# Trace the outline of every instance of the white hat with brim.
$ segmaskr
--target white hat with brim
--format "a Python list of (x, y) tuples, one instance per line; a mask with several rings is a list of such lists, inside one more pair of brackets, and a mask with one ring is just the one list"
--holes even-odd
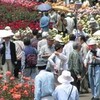
[(0, 30), (0, 38), (10, 37), (14, 35), (15, 34), (11, 31), (4, 30)]
[(64, 70), (60, 76), (58, 78), (58, 82), (61, 83), (69, 83), (74, 81), (73, 77), (72, 77), (70, 72), (66, 70)]
[(96, 44), (96, 40), (92, 39), (91, 39), (86, 43), (89, 45), (95, 45)]
[(61, 40), (62, 36), (58, 34), (54, 37), (54, 40), (60, 42), (64, 42)]
[(37, 64), (36, 65), (37, 67), (41, 67), (46, 66), (46, 63), (43, 61), (37, 60)]

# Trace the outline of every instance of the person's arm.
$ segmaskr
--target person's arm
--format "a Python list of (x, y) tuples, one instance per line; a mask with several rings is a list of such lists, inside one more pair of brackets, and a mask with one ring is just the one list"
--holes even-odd
[(54, 59), (55, 55), (54, 53), (48, 58), (48, 62), (53, 66), (55, 66), (55, 63), (53, 59)]
[(22, 72), (25, 67), (25, 53), (26, 52), (22, 51), (21, 63), (21, 66)]
[(84, 66), (87, 68), (88, 65), (89, 55), (90, 52), (88, 52), (85, 58), (84, 62)]
[(41, 82), (37, 76), (35, 79), (35, 96), (34, 100), (41, 100)]
[(64, 61), (68, 60), (67, 59), (67, 58), (64, 54), (57, 52), (55, 52), (55, 55), (59, 56), (57, 57)]

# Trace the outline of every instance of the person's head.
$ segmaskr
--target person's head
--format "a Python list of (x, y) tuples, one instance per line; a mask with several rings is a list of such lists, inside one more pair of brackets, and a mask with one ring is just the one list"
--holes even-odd
[(48, 46), (52, 46), (54, 42), (54, 40), (52, 36), (48, 36), (47, 38), (47, 42)]
[(5, 42), (9, 42), (11, 38), (12, 37), (4, 37), (3, 40), (4, 38)]
[(70, 83), (74, 81), (73, 77), (71, 75), (70, 71), (64, 70), (60, 76), (58, 78), (58, 82), (63, 84), (64, 83)]
[(74, 34), (70, 34), (69, 37), (70, 42), (71, 41), (75, 41), (76, 37)]
[(58, 42), (58, 43), (55, 44), (55, 51), (56, 51), (61, 53), (63, 48), (63, 45), (62, 44)]
[(42, 38), (47, 38), (49, 36), (48, 32), (44, 31), (43, 33), (42, 31)]
[(88, 43), (87, 43), (89, 47), (90, 50), (95, 50), (97, 48), (96, 44), (96, 40), (92, 39), (88, 40)]
[(24, 37), (23, 41), (25, 46), (27, 46), (31, 44), (30, 38), (26, 37)]
[(83, 35), (82, 34), (79, 38), (79, 41), (82, 45), (85, 41), (86, 43), (86, 37)]
[(37, 36), (38, 32), (38, 30), (37, 29), (33, 29), (32, 32), (33, 36)]
[(80, 23), (79, 22), (77, 26), (78, 30), (82, 31), (83, 27), (84, 26)]
[(62, 21), (65, 17), (65, 14), (63, 12), (61, 15), (61, 19)]
[(73, 45), (73, 49), (79, 51), (80, 51), (81, 47), (81, 44), (77, 42), (74, 42)]
[(37, 64), (36, 65), (39, 71), (41, 70), (45, 70), (46, 69), (46, 65), (43, 61), (37, 60)]

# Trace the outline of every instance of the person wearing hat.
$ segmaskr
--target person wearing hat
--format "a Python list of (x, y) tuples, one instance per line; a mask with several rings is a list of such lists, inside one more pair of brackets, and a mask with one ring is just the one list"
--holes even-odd
[(40, 58), (36, 61), (38, 62), (38, 60), (40, 60), (46, 64), (47, 64), (48, 59), (53, 52), (55, 51), (54, 44), (54, 40), (52, 36), (48, 36), (47, 39), (47, 43), (41, 47), (40, 52), (39, 50), (38, 58)]
[(4, 78), (4, 80), (7, 80), (6, 73), (8, 71), (9, 71), (13, 74), (11, 75), (15, 74), (13, 73), (14, 71), (14, 67), (16, 67), (17, 63), (16, 49), (15, 42), (14, 44), (11, 40), (11, 36), (12, 38), (13, 33), (10, 32), (12, 31), (6, 32), (6, 30), (4, 34), (8, 33), (7, 34), (7, 36), (4, 36), (3, 39), (4, 40), (2, 44), (3, 46), (1, 49), (2, 61), (1, 59), (2, 63), (2, 66)]
[(17, 79), (18, 77), (18, 73), (20, 72), (21, 68), (21, 61), (22, 53), (24, 49), (24, 44), (22, 40), (21, 39), (21, 33), (19, 31), (15, 33), (13, 37), (16, 48), (16, 52), (17, 60), (17, 65), (14, 70), (14, 75)]
[(66, 70), (64, 70), (60, 76), (58, 78), (58, 82), (61, 83), (61, 84), (56, 87), (52, 95), (53, 95), (54, 99), (55, 100), (79, 100), (79, 94), (77, 88), (70, 83), (74, 81), (73, 77), (72, 77), (70, 72)]
[(44, 62), (40, 61), (41, 62), (38, 62), (36, 66), (38, 67), (39, 73), (36, 75), (35, 80), (35, 94), (34, 92), (35, 96), (34, 100), (54, 100), (52, 96), (53, 90), (54, 92), (55, 85), (54, 81), (54, 77), (53, 73), (49, 72), (49, 69), (46, 69), (45, 71), (46, 65)]
[(92, 96), (93, 96), (91, 100), (100, 100), (100, 47), (99, 49), (96, 45), (96, 41), (93, 39), (89, 39), (87, 43), (89, 47), (89, 50), (84, 61), (84, 65), (87, 69), (88, 67), (88, 72), (89, 82), (92, 94)]
[(37, 49), (39, 53), (40, 50), (43, 45), (47, 44), (47, 39), (46, 39), (48, 36), (49, 35), (48, 32), (44, 31), (43, 33), (42, 31), (42, 38), (39, 42), (38, 40)]
[(49, 31), (49, 28), (50, 18), (49, 18), (47, 13), (44, 13), (46, 14), (42, 16), (40, 20), (40, 26), (43, 32), (44, 31)]

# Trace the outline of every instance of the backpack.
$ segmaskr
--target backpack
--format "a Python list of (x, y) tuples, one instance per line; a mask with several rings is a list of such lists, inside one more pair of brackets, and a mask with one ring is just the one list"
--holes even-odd
[(26, 63), (27, 67), (32, 67), (36, 66), (37, 62), (37, 55), (35, 54), (28, 54), (26, 57)]

